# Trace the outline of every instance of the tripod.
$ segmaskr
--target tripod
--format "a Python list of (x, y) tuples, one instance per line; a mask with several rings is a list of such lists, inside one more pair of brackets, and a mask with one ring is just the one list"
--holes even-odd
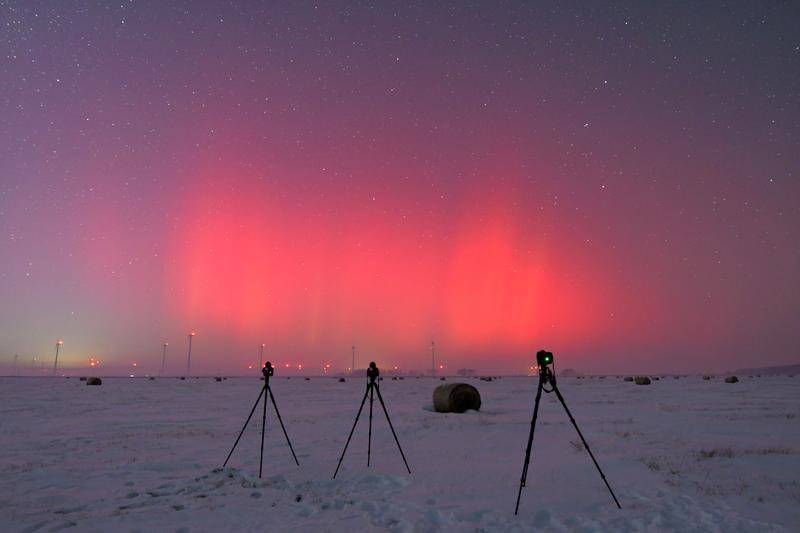
[[(541, 350), (537, 355), (537, 361), (539, 365), (539, 382), (535, 400), (534, 408), (521, 479), (515, 509), (515, 515), (518, 513), (522, 488), (525, 487), (530, 460), (534, 433), (542, 391), (547, 393), (554, 392), (565, 410), (568, 417), (575, 428), (583, 444), (592, 460), (618, 508), (622, 508), (580, 430), (556, 384), (556, 377), (548, 365), (553, 362), (552, 353)], [(543, 386), (548, 383), (551, 387), (549, 390)]]
[(382, 397), (377, 379), (379, 375), (379, 370), (374, 362), (370, 362), (367, 372), (368, 381), (365, 393), (361, 403), (352, 428), (334, 474), (333, 476), (334, 480), (338, 472), (347, 449), (368, 396), (370, 400), (369, 419), (368, 444), (367, 466), (370, 466), (371, 450), (371, 442), (372, 422), (374, 394), (377, 393), (378, 398), (382, 407), (388, 423), (409, 474), (411, 472), (395, 431), (392, 424)]
[(264, 442), (267, 404), (271, 397), (275, 411), (292, 454), (297, 465), (299, 466), (299, 462), (291, 444), (280, 414), (273, 394), (269, 382), (270, 377), (275, 373), (270, 361), (268, 361), (261, 371), (264, 377), (264, 385), (243, 427), (236, 440), (223, 465), (225, 467), (243, 434), (259, 403), (263, 394), (264, 398), (264, 404), (262, 418), (261, 445), (260, 453), (259, 474), (259, 479), (262, 475)]

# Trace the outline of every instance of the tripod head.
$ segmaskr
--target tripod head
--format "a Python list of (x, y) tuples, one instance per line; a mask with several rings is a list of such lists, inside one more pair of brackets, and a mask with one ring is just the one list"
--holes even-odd
[(272, 366), (270, 361), (267, 361), (265, 365), (262, 369), (261, 371), (265, 379), (265, 380), (274, 375), (274, 369)]
[(367, 376), (369, 379), (371, 384), (374, 384), (376, 380), (379, 376), (380, 372), (374, 361), (372, 363), (371, 361), (367, 370)]

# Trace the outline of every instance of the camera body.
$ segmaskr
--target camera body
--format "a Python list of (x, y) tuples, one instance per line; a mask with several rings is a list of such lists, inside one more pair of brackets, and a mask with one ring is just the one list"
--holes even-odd
[(378, 367), (377, 367), (375, 362), (370, 362), (369, 366), (367, 370), (367, 376), (370, 380), (370, 382), (374, 382), (378, 377), (380, 373)]
[(554, 358), (553, 353), (545, 350), (541, 350), (537, 352), (536, 357), (537, 363), (540, 368), (546, 367), (554, 362)]
[(267, 361), (265, 365), (262, 369), (262, 373), (265, 378), (270, 377), (274, 375), (274, 369), (270, 361)]

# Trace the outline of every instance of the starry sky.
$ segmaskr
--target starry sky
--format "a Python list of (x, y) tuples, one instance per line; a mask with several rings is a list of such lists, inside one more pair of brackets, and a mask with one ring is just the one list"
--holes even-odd
[(349, 367), (354, 343), (359, 367), (371, 359), (407, 370), (430, 368), (430, 341), (448, 372), (467, 367), (486, 372), (525, 372), (541, 346), (555, 351), (557, 367), (595, 372), (716, 370), (797, 362), (800, 345), (800, 182), (800, 6), (792, 2), (474, 2), (0, 1), (0, 362), (7, 370), (15, 353), (24, 367), (51, 366), (56, 339), (64, 339), (59, 362), (66, 369), (83, 369), (94, 356), (109, 370), (154, 371), (160, 363), (162, 342), (170, 342), (167, 372), (184, 371), (188, 333), (194, 329), (193, 372), (246, 372), (265, 342), (265, 359), (305, 366), (306, 372)]

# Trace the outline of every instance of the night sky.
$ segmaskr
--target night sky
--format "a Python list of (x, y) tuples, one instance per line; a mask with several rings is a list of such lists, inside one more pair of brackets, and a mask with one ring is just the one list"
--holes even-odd
[(449, 373), (465, 366), (487, 372), (525, 372), (542, 346), (555, 351), (557, 367), (595, 372), (716, 370), (797, 362), (800, 345), (800, 5), (793, 2), (668, 3), (428, 2), (49, 2), (0, 0), (0, 362), (7, 371), (16, 352), (23, 372), (30, 369), (32, 356), (50, 368), (56, 339), (64, 339), (59, 364), (82, 370), (94, 356), (107, 371), (153, 372), (160, 363), (162, 342), (170, 342), (167, 370), (177, 374), (185, 369), (187, 334), (194, 329), (193, 372), (245, 373), (265, 342), (267, 358), (318, 373), (326, 362), (338, 371), (350, 366), (351, 344), (356, 344), (359, 367), (371, 359), (408, 370), (429, 368), (431, 340)]

